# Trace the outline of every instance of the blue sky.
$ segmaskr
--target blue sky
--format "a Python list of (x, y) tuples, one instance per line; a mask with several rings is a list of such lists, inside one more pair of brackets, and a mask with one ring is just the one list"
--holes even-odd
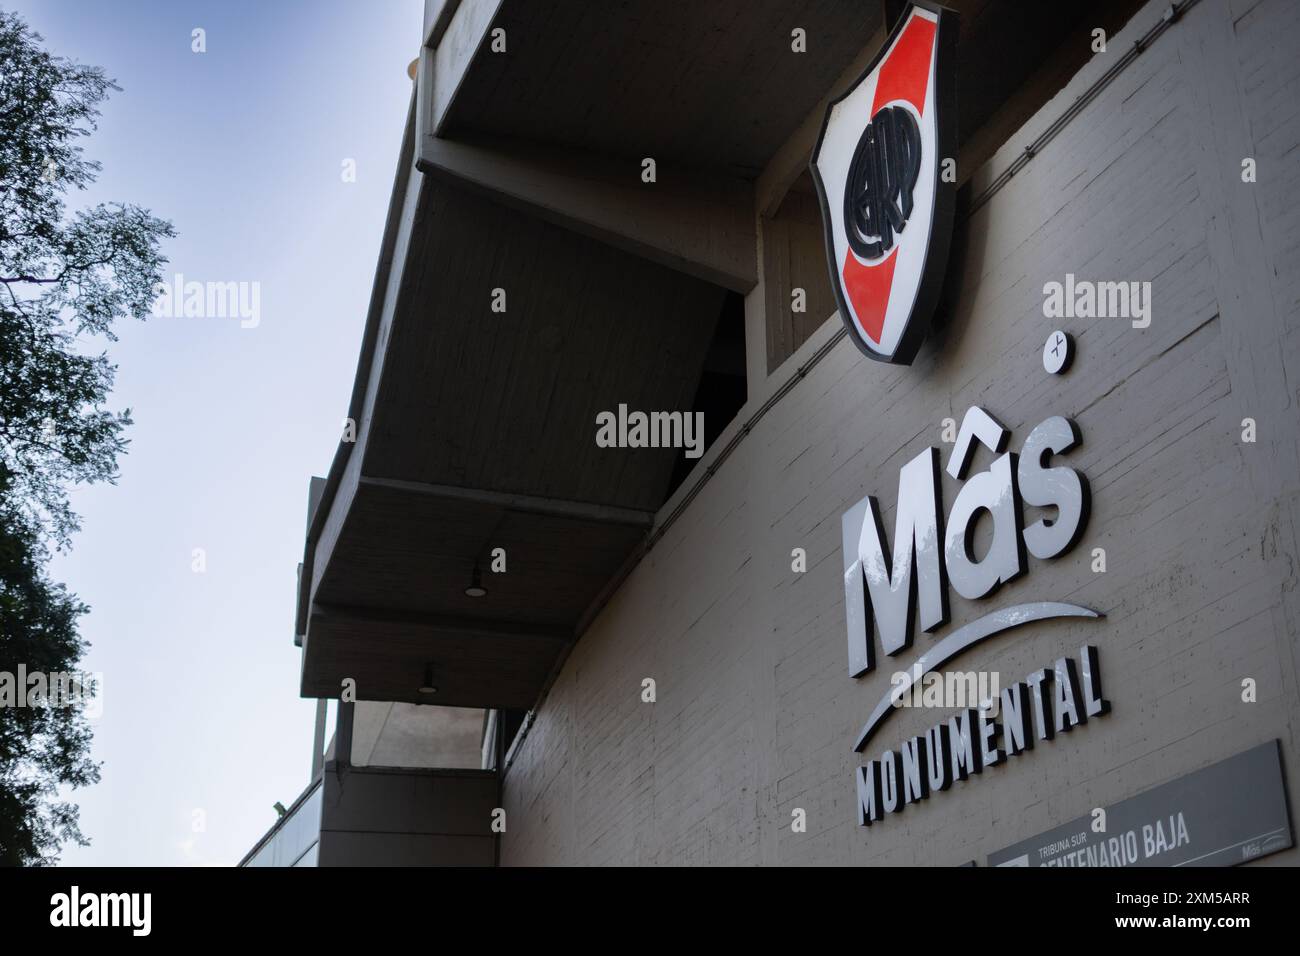
[[(109, 352), (119, 367), (112, 408), (130, 407), (135, 420), (118, 484), (76, 489), (72, 498), (84, 528), (50, 570), (91, 606), (81, 632), (93, 644), (84, 665), (103, 674), (103, 714), (95, 723), (94, 756), (104, 764), (101, 784), (74, 793), (91, 847), (64, 849), (63, 864), (232, 865), (275, 820), (274, 801), (292, 802), (309, 780), (314, 703), (297, 697), (300, 651), (292, 645), (295, 573), (302, 552), (309, 476), (326, 473), (347, 407), (380, 238), (411, 90), (405, 67), (419, 51), (421, 0), (288, 2), (171, 2), (68, 0), (8, 1), (59, 55), (102, 67), (123, 87), (105, 106), (98, 131), (82, 144), (104, 167), (95, 187), (70, 199), (72, 208), (100, 201), (136, 202), (174, 223), (179, 236), (167, 243), (168, 271), (191, 281), (260, 283), (260, 322), (244, 329), (237, 318), (161, 318), (122, 324)], [(206, 32), (206, 53), (192, 53), (192, 30)], [(206, 572), (191, 570), (196, 547), (206, 552)], [(356, 182), (343, 181), (344, 161), (355, 160)]]

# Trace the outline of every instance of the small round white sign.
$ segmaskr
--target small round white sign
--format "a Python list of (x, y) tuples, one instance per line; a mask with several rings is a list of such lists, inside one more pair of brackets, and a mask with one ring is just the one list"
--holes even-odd
[(1072, 360), (1074, 347), (1073, 339), (1069, 334), (1058, 330), (1053, 332), (1048, 338), (1044, 346), (1042, 356), (1044, 369), (1051, 374), (1060, 374), (1067, 370)]

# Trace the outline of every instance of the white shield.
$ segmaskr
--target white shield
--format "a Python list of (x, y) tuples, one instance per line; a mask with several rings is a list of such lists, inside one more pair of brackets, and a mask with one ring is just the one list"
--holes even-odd
[(941, 7), (916, 2), (900, 18), (884, 46), (862, 77), (841, 97), (830, 104), (810, 166), (821, 202), (831, 278), (842, 318), (856, 344), (869, 358), (910, 365), (927, 331), (942, 288), (951, 237), (955, 191), (955, 121), (953, 59), (957, 30), (956, 14)]

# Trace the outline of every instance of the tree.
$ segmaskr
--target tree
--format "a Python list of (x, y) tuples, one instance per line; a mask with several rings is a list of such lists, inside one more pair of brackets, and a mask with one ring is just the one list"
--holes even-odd
[[(80, 141), (94, 130), (102, 101), (118, 87), (100, 70), (48, 54), (41, 39), (16, 14), (0, 11), (0, 316), (0, 680), (23, 664), (28, 672), (75, 673), (86, 648), (76, 629), (85, 606), (44, 573), (50, 547), (66, 548), (79, 525), (67, 498), (71, 484), (115, 480), (131, 414), (106, 409), (115, 371), (100, 343), (112, 341), (115, 320), (147, 317), (166, 259), (158, 250), (161, 240), (174, 234), (171, 224), (136, 206), (110, 202), (67, 214), (64, 195), (71, 189), (83, 190), (96, 179), (101, 165), (84, 157)], [(32, 707), (0, 706), (0, 863), (53, 863), (62, 842), (85, 842), (78, 827), (76, 806), (56, 800), (59, 788), (96, 782), (99, 770), (89, 757), (90, 729), (81, 709), (48, 703)]]
[(85, 647), (76, 630), (77, 617), (86, 609), (60, 585), (52, 584), (42, 572), (39, 564), (43, 551), (33, 532), (12, 511), (7, 499), (0, 498), (0, 662), (8, 673), (0, 677), (0, 699), (7, 705), (0, 709), (0, 865), (23, 865), (54, 861), (62, 841), (86, 842), (79, 829), (77, 807), (56, 797), (58, 786), (83, 786), (98, 781), (98, 767), (89, 760), (90, 730), (82, 711), (46, 703), (18, 706), (16, 662), (24, 663), (27, 673), (69, 674), (89, 688), (90, 680), (74, 669)]

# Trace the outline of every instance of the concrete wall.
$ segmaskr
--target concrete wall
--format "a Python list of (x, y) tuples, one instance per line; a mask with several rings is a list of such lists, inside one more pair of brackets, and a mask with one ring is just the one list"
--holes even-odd
[[(958, 864), (1278, 736), (1290, 793), (1297, 793), (1297, 522), (1300, 518), (1296, 369), (1300, 369), (1300, 162), (1300, 23), (1285, 0), (1203, 0), (1103, 92), (1050, 146), (959, 229), (945, 324), (909, 369), (871, 364), (844, 340), (762, 420), (605, 607), (570, 655), (505, 776), (501, 863)], [(1094, 513), (1078, 547), (1051, 564), (1029, 559), (1029, 573), (984, 602), (952, 599), (952, 627), (1000, 606), (1040, 599), (1067, 600), (1105, 611), (1104, 621), (1034, 625), (966, 653), (954, 667), (998, 670), (1009, 682), (1089, 641), (1098, 645), (1112, 713), (866, 830), (855, 826), (853, 739), (888, 683), (888, 665), (857, 681), (847, 677), (839, 516), (865, 494), (879, 495), (892, 534), (899, 465), (940, 440), (940, 423), (978, 402), (1012, 428), (1012, 448), (1046, 415), (1075, 417), (1084, 439), (1069, 461), (1091, 480)], [(1069, 273), (1095, 280), (1150, 280), (1154, 303), (1151, 327), (1139, 331), (1122, 319), (1044, 319), (1042, 286)], [(1110, 64), (1099, 56), (974, 178), (976, 192)], [(1079, 345), (1075, 368), (1062, 378), (1043, 372), (1040, 349), (1055, 326), (1073, 332)], [(882, 749), (933, 724), (935, 713), (903, 711), (882, 732)], [(772, 375), (768, 392), (837, 331), (833, 317)], [(1120, 51), (1156, 20), (1164, 4), (1152, 3), (1109, 46)], [(1241, 159), (1257, 159), (1259, 182), (1241, 183)], [(1249, 415), (1258, 423), (1258, 442), (1242, 443), (1241, 421)], [(791, 573), (791, 548), (807, 549), (808, 572)], [(1107, 573), (1090, 571), (1090, 552), (1106, 548)], [(1245, 676), (1258, 681), (1258, 702), (1240, 700)], [(657, 681), (657, 703), (641, 702), (641, 681)], [(794, 808), (807, 810), (807, 833), (790, 830)], [(761, 387), (733, 429), (766, 397)], [(945, 507), (958, 486), (944, 475)], [(1268, 860), (1296, 863), (1295, 849)]]
[(489, 771), (341, 767), (334, 763), (325, 768), (318, 866), (494, 866), (497, 838), (491, 833), (491, 811), (498, 805), (496, 774)]
[(479, 769), (481, 765), (481, 739), (485, 712), (478, 709), (409, 704), (401, 702), (357, 701), (353, 711), (351, 762), (354, 766), (369, 766), (452, 769)]

